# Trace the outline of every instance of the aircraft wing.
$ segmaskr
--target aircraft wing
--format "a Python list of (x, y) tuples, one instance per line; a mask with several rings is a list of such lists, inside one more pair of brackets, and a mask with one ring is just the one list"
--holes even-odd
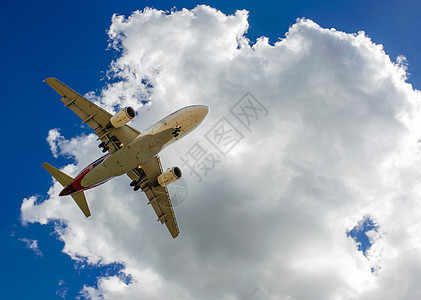
[(101, 108), (89, 100), (79, 94), (55, 78), (49, 78), (44, 80), (58, 93), (62, 96), (61, 101), (68, 107), (72, 110), (82, 119), (82, 123), (88, 124), (95, 132), (98, 136), (98, 140), (108, 144), (109, 149), (107, 150), (111, 153), (119, 149), (123, 144), (127, 144), (138, 136), (139, 132), (135, 129), (127, 125), (117, 128), (105, 128), (113, 115)]
[(127, 173), (127, 174), (132, 180), (137, 181), (149, 200), (148, 205), (150, 204), (153, 208), (158, 217), (158, 221), (166, 225), (173, 238), (177, 237), (179, 233), (179, 229), (174, 212), (169, 194), (166, 186), (163, 187), (156, 183), (157, 178), (162, 172), (162, 167), (159, 156), (155, 156), (139, 168), (137, 168)]

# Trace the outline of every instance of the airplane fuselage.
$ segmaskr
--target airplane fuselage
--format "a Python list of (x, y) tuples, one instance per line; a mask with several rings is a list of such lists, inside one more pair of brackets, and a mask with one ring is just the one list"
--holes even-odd
[(153, 125), (140, 134), (132, 141), (111, 154), (104, 155), (85, 168), (75, 177), (73, 181), (69, 184), (61, 191), (60, 196), (69, 195), (95, 187), (113, 178), (124, 174), (142, 165), (155, 156), (163, 149), (170, 144), (186, 135), (198, 126), (206, 116), (208, 112), (208, 107), (203, 105), (194, 105), (182, 108), (169, 115)]

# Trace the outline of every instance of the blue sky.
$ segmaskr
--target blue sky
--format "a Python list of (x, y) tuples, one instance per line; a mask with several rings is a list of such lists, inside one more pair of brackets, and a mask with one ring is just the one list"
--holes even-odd
[[(107, 50), (107, 30), (111, 24), (111, 16), (115, 13), (129, 16), (133, 11), (147, 6), (165, 10), (186, 8), (190, 9), (199, 4), (207, 4), (227, 14), (232, 14), (238, 9), (248, 9), (250, 27), (247, 36), (252, 41), (261, 36), (267, 36), (272, 44), (284, 36), (290, 26), (300, 17), (309, 18), (325, 28), (332, 28), (349, 33), (355, 33), (362, 30), (377, 44), (383, 44), (386, 52), (394, 62), (398, 55), (405, 55), (408, 61), (409, 82), (416, 88), (421, 88), (421, 59), (419, 52), (421, 37), (418, 33), (421, 23), (420, 17), (421, 5), (418, 1), (278, 1), (274, 2), (254, 1), (211, 1), (207, 2), (181, 1), (77, 1), (9, 2), (3, 5), (1, 16), (2, 39), (1, 56), (3, 60), (2, 85), (3, 121), (6, 126), (2, 152), (3, 158), (1, 165), (3, 172), (3, 205), (0, 221), (1, 226), (2, 290), (4, 299), (34, 299), (34, 293), (40, 299), (52, 299), (61, 298), (57, 294), (65, 291), (68, 299), (75, 298), (84, 284), (94, 285), (97, 276), (118, 271), (120, 267), (116, 265), (98, 268), (86, 267), (76, 264), (65, 254), (61, 253), (63, 244), (54, 233), (52, 224), (43, 225), (33, 224), (22, 226), (20, 219), (20, 208), (23, 198), (36, 194), (43, 198), (51, 185), (51, 178), (40, 165), (46, 160), (59, 167), (68, 163), (64, 157), (54, 158), (45, 139), (50, 129), (59, 127), (64, 136), (70, 137), (80, 133), (77, 117), (63, 113), (62, 105), (54, 91), (41, 80), (51, 76), (58, 78), (81, 93), (100, 90), (104, 85), (103, 77), (109, 65), (119, 54), (112, 50)], [(37, 240), (42, 257), (26, 247), (23, 238)], [(65, 281), (65, 287), (59, 285), (61, 281)]]

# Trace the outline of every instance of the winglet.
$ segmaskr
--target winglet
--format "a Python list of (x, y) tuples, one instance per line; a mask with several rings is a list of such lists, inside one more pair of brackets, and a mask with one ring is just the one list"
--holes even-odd
[[(41, 164), (63, 187), (67, 185), (72, 182), (73, 178), (59, 170), (47, 163)], [(85, 196), (83, 192), (79, 192), (71, 195), (74, 200), (87, 218), (91, 215), (87, 201)]]

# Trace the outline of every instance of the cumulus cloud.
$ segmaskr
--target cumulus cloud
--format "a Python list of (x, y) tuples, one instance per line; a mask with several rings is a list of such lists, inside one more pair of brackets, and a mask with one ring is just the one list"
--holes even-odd
[(58, 129), (50, 129), (48, 133), (47, 139), (46, 139), (49, 145), (53, 155), (56, 159), (58, 156), (58, 151), (59, 144), (61, 144), (63, 142), (63, 138), (60, 134)]
[[(193, 9), (168, 12), (151, 9), (134, 12), (130, 17), (114, 16), (109, 30), (110, 46), (121, 52), (108, 71), (111, 81), (97, 98), (110, 111), (119, 105), (133, 104), (140, 113), (131, 126), (141, 129), (180, 107), (191, 104), (207, 104), (211, 111), (204, 124), (192, 134), (165, 150), (161, 155), (164, 166), (175, 164), (182, 166), (191, 146), (198, 141), (208, 152), (217, 155), (219, 162), (199, 179), (184, 163), (183, 169), (189, 189), (188, 199), (175, 209), (182, 234), (173, 241), (164, 226), (160, 226), (144, 195), (132, 191), (128, 185), (130, 180), (124, 176), (86, 193), (93, 215), (86, 220), (71, 199), (57, 197), (61, 187), (56, 183), (48, 190), (49, 199), (39, 204), (34, 197), (22, 200), (22, 220), (28, 223), (58, 221), (56, 231), (65, 245), (63, 251), (74, 259), (94, 264), (123, 263), (125, 267), (121, 276), (100, 277), (97, 287), (85, 286), (82, 291), (86, 297), (113, 299), (160, 299), (164, 290), (165, 297), (173, 299), (416, 299), (420, 293), (417, 280), (421, 269), (419, 229), (421, 225), (419, 141), (421, 126), (419, 113), (420, 93), (407, 83), (406, 61), (402, 56), (395, 62), (363, 32), (352, 34), (322, 28), (310, 20), (300, 18), (279, 41), (272, 45), (263, 37), (252, 43), (247, 38), (248, 12), (243, 10), (229, 16), (209, 6), (199, 6)], [(73, 155), (75, 163), (64, 168), (68, 173), (76, 172), (98, 156), (94, 135), (65, 138), (51, 130), (48, 140), (54, 155)], [(243, 137), (228, 153), (220, 153), (207, 137), (223, 116)], [(248, 91), (269, 112), (247, 127), (233, 114), (235, 105)], [(347, 232), (368, 214), (379, 228), (369, 236), (372, 244), (365, 257)], [(123, 280), (126, 273), (133, 279), (129, 282)]]

